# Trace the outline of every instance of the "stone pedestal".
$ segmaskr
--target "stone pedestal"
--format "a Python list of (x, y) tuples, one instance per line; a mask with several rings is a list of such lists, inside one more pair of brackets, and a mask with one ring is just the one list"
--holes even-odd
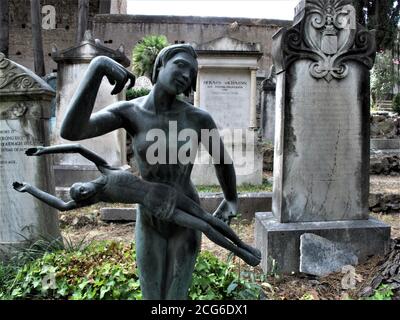
[(25, 181), (49, 193), (54, 194), (54, 182), (50, 157), (27, 157), (24, 152), (28, 147), (49, 145), (49, 122), (51, 107), (51, 101), (55, 94), (54, 90), (44, 81), (29, 70), (7, 59), (0, 52), (0, 177), (1, 181), (0, 188), (0, 260), (8, 258), (14, 248), (23, 247), (31, 242), (42, 238), (52, 240), (60, 237), (57, 211), (28, 194), (20, 194), (11, 187), (14, 181), (20, 182)]
[[(60, 128), (72, 96), (73, 96), (91, 60), (98, 56), (107, 56), (127, 67), (130, 63), (128, 59), (125, 55), (122, 46), (117, 50), (112, 50), (101, 44), (99, 40), (92, 38), (90, 32), (86, 32), (84, 41), (77, 46), (59, 52), (55, 50), (52, 57), (58, 64), (57, 81), (57, 99), (56, 128), (52, 134), (51, 145), (69, 143), (71, 142), (60, 138)], [(57, 187), (66, 187), (77, 181), (75, 179), (77, 176), (79, 181), (84, 180), (90, 180), (98, 177), (98, 171), (91, 162), (77, 154), (61, 154), (54, 156), (54, 166), (56, 182)], [(108, 163), (114, 166), (121, 166), (126, 164), (126, 133), (121, 129), (102, 136), (78, 142), (105, 158)], [(94, 113), (110, 105), (119, 101), (125, 100), (125, 90), (117, 95), (111, 95), (112, 87), (105, 77), (99, 89), (94, 109)]]
[(300, 258), (300, 236), (306, 233), (313, 233), (334, 242), (338, 242), (347, 246), (355, 253), (360, 261), (364, 261), (368, 258), (374, 255), (386, 252), (389, 248), (390, 226), (375, 219), (361, 220), (335, 221), (313, 222), (285, 223), (280, 223), (271, 212), (267, 213), (256, 213), (255, 228), (255, 240), (257, 248), (263, 248), (263, 258), (261, 266), (265, 272), (291, 273), (295, 273), (299, 272)]
[[(256, 130), (259, 125), (257, 121), (256, 96), (257, 85), (256, 80), (256, 72), (258, 68), (258, 59), (263, 55), (257, 44), (246, 43), (229, 37), (224, 37), (202, 44), (194, 45), (198, 56), (199, 68), (196, 91), (194, 99), (195, 106), (203, 108), (209, 112), (216, 123), (227, 149), (233, 160), (235, 167), (238, 184), (248, 183), (253, 184), (262, 184), (262, 155), (257, 144), (257, 135)], [(205, 150), (200, 149), (199, 155), (193, 169), (192, 178), (193, 182), (198, 185), (205, 185), (218, 184), (213, 165)]]
[(256, 238), (263, 253), (263, 271), (270, 271), (268, 261), (274, 261), (279, 272), (298, 272), (299, 258), (299, 243), (301, 234), (313, 232), (332, 241), (345, 244), (352, 248), (361, 262), (372, 254), (383, 254), (390, 238), (390, 228), (382, 223), (369, 219), (368, 197), (369, 193), (369, 110), (370, 106), (369, 71), (373, 66), (375, 54), (374, 36), (356, 23), (355, 11), (351, 0), (304, 0), (298, 6), (293, 28), (280, 30), (273, 38), (273, 56), (277, 74), (275, 150), (274, 159), (273, 217), (257, 216)]

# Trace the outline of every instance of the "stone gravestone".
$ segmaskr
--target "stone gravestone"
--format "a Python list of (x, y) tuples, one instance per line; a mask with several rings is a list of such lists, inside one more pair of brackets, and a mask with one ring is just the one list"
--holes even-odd
[[(50, 136), (52, 136), (52, 132), (55, 130), (56, 124), (56, 107), (57, 103), (56, 101), (56, 97), (54, 97), (51, 102), (50, 122)], [(49, 85), (53, 90), (57, 91), (57, 73), (50, 73), (44, 77), (44, 79)]]
[(274, 143), (275, 137), (275, 104), (276, 78), (275, 69), (272, 65), (269, 76), (262, 82), (261, 105), (261, 124), (263, 139), (269, 143)]
[(6, 59), (4, 55), (0, 52), (0, 194), (0, 260), (6, 259), (14, 247), (24, 246), (30, 242), (43, 238), (50, 240), (60, 238), (57, 211), (29, 195), (16, 192), (12, 187), (13, 181), (27, 181), (50, 193), (54, 194), (53, 172), (51, 170), (51, 163), (49, 157), (27, 157), (24, 152), (27, 148), (39, 145), (49, 145), (49, 122), (52, 98), (56, 95), (54, 91), (46, 82), (24, 67)]
[[(60, 137), (60, 128), (72, 96), (73, 96), (91, 60), (98, 56), (107, 56), (115, 60), (126, 67), (131, 63), (125, 55), (122, 45), (118, 50), (110, 49), (101, 44), (99, 40), (93, 38), (90, 31), (86, 31), (84, 40), (77, 46), (59, 52), (55, 49), (51, 57), (58, 63), (57, 82), (57, 99), (56, 128), (53, 133), (51, 144), (56, 145), (70, 142)], [(98, 170), (90, 162), (79, 155), (73, 154), (55, 155), (54, 171), (57, 187), (67, 187), (77, 181), (88, 180), (92, 180), (98, 176)], [(96, 138), (80, 141), (79, 143), (104, 157), (108, 163), (114, 166), (122, 166), (126, 164), (126, 133), (122, 130), (117, 130), (106, 135)], [(94, 112), (98, 111), (107, 106), (120, 101), (126, 100), (125, 91), (117, 95), (110, 95), (113, 88), (105, 77), (100, 87), (94, 109)]]
[[(207, 43), (194, 45), (198, 56), (199, 69), (195, 96), (194, 101), (195, 106), (203, 108), (211, 114), (223, 138), (226, 148), (232, 157), (236, 172), (237, 184), (249, 183), (262, 184), (262, 154), (258, 149), (255, 131), (257, 127), (256, 92), (257, 87), (256, 80), (256, 75), (258, 67), (258, 61), (262, 55), (258, 44), (244, 42), (228, 37), (222, 37)], [(193, 182), (198, 185), (209, 185), (218, 183), (213, 167), (210, 163), (210, 159), (204, 149), (200, 149), (193, 169), (192, 178)]]
[(385, 253), (390, 235), (390, 227), (369, 217), (368, 203), (369, 187), (369, 121), (370, 99), (369, 85), (370, 77), (369, 71), (373, 66), (375, 54), (374, 36), (356, 22), (355, 11), (351, 0), (305, 0), (298, 6), (293, 27), (281, 30), (273, 37), (273, 56), (277, 74), (276, 107), (276, 128), (274, 169), (273, 213), (257, 213), (255, 231), (257, 245), (263, 252), (262, 269), (267, 272), (274, 266), (281, 272), (299, 272), (300, 236), (305, 233), (313, 233), (336, 243), (347, 245), (356, 255), (360, 262), (372, 255)]

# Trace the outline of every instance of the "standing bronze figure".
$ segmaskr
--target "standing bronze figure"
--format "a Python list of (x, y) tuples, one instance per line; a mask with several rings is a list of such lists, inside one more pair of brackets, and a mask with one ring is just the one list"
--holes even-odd
[[(190, 177), (194, 162), (184, 163), (179, 161), (178, 151), (184, 144), (193, 142), (193, 146), (204, 145), (214, 160), (216, 173), (224, 194), (225, 198), (214, 214), (214, 216), (227, 223), (236, 215), (238, 202), (235, 171), (220, 137), (209, 136), (207, 141), (201, 141), (201, 130), (217, 130), (216, 124), (207, 112), (184, 101), (179, 96), (183, 94), (188, 95), (195, 89), (198, 69), (197, 56), (193, 48), (188, 43), (165, 47), (159, 54), (156, 60), (152, 78), (154, 86), (149, 95), (132, 100), (113, 104), (98, 112), (92, 113), (99, 86), (104, 76), (115, 86), (111, 94), (118, 94), (129, 81), (132, 87), (135, 79), (131, 73), (114, 61), (106, 57), (95, 58), (90, 64), (85, 76), (72, 99), (61, 129), (61, 136), (66, 139), (76, 141), (103, 135), (117, 129), (124, 128), (132, 137), (135, 159), (138, 164), (141, 176), (144, 181), (167, 185), (190, 200), (178, 206), (180, 211), (190, 213), (199, 203), (199, 197)], [(201, 232), (195, 225), (179, 224), (172, 220), (161, 217), (152, 206), (145, 206), (142, 202), (139, 206), (136, 224), (137, 266), (138, 264), (141, 287), (144, 299), (187, 299), (189, 289), (196, 259), (200, 248)], [(163, 163), (154, 163), (148, 160), (148, 150), (154, 141), (149, 141), (148, 134), (153, 130), (161, 130), (167, 137), (167, 161)], [(176, 123), (178, 133), (187, 128), (196, 133), (199, 141), (182, 141), (171, 139), (170, 122)], [(258, 264), (261, 258), (259, 251), (248, 246), (244, 249), (250, 254), (248, 261), (253, 265)], [(147, 201), (160, 203), (155, 195)], [(189, 151), (196, 155), (197, 149)], [(178, 159), (176, 163), (169, 159)], [(167, 207), (170, 201), (164, 203)], [(175, 210), (166, 210), (170, 213)]]

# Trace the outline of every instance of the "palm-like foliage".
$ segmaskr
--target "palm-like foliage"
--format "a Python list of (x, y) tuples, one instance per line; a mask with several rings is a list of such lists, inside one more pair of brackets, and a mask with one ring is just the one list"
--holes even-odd
[(134, 48), (132, 54), (132, 59), (133, 63), (132, 70), (137, 77), (141, 76), (145, 76), (150, 78), (153, 70), (153, 66), (156, 58), (159, 52), (165, 47), (169, 45), (168, 41), (166, 37), (162, 35), (151, 35), (143, 38)]

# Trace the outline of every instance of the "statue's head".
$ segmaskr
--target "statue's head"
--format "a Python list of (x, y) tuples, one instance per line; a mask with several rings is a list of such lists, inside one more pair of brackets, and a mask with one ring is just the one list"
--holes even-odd
[(177, 95), (183, 93), (187, 96), (196, 89), (197, 73), (198, 70), (197, 55), (192, 46), (188, 44), (175, 44), (167, 47), (161, 50), (156, 59), (154, 66), (152, 78), (153, 84), (157, 82), (161, 83), (166, 90), (172, 94), (176, 94)]
[(97, 193), (97, 189), (96, 185), (92, 182), (87, 182), (83, 183), (76, 183), (71, 186), (70, 190), (70, 194), (71, 198), (77, 202), (89, 199)]

